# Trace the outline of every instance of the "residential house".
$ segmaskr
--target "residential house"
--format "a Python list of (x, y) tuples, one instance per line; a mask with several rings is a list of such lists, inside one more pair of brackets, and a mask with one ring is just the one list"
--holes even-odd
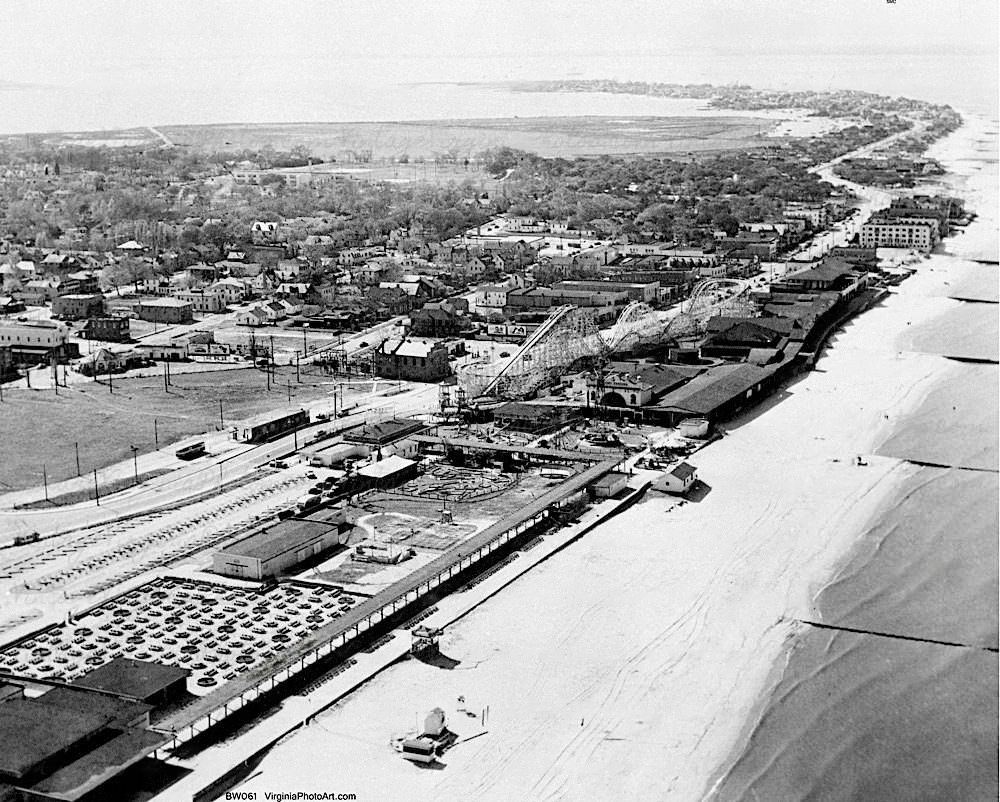
[(210, 288), (208, 289), (194, 289), (174, 291), (174, 297), (191, 305), (192, 310), (201, 313), (218, 313), (226, 311), (226, 303), (224, 294)]
[(410, 318), (411, 322), (410, 329), (411, 333), (418, 336), (443, 337), (450, 337), (456, 335), (467, 326), (467, 319), (461, 316), (456, 306), (447, 301), (425, 303), (423, 307), (411, 313)]
[(413, 294), (406, 292), (401, 286), (389, 285), (391, 286), (373, 288), (366, 294), (365, 298), (374, 308), (384, 310), (384, 315), (390, 317), (408, 314), (418, 302)]
[(104, 303), (104, 296), (99, 293), (94, 294), (70, 294), (57, 296), (52, 302), (52, 317), (56, 319), (71, 320), (79, 320), (101, 315), (105, 312)]
[(384, 341), (375, 351), (375, 370), (378, 375), (389, 378), (412, 381), (437, 382), (452, 374), (451, 368), (448, 358), (448, 348), (442, 343), (395, 338)]
[(243, 325), (253, 327), (263, 326), (269, 323), (274, 319), (259, 305), (253, 305), (249, 309), (238, 312), (236, 316), (236, 321), (238, 325)]
[(104, 316), (95, 316), (88, 319), (80, 333), (81, 338), (110, 342), (123, 342), (130, 339), (130, 322), (128, 317)]
[(104, 374), (122, 372), (141, 365), (145, 358), (136, 348), (130, 345), (115, 344), (98, 348), (85, 356), (77, 363), (76, 370), (86, 376), (98, 376)]
[(42, 306), (51, 301), (57, 298), (59, 282), (51, 279), (37, 279), (28, 281), (24, 284), (21, 290), (16, 293), (17, 297), (27, 305), (32, 306)]
[(219, 294), (222, 298), (225, 306), (241, 304), (250, 294), (247, 281), (234, 277), (225, 277), (217, 281), (210, 286), (211, 290)]
[(273, 243), (276, 239), (278, 231), (278, 223), (269, 221), (254, 221), (251, 225), (250, 233), (253, 242), (258, 244)]

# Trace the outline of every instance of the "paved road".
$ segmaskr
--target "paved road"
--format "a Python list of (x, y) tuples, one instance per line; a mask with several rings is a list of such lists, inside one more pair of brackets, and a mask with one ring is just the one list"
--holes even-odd
[[(37, 489), (3, 497), (8, 509), (0, 509), (0, 545), (10, 543), (17, 534), (33, 532), (48, 535), (143, 512), (168, 505), (176, 506), (210, 489), (246, 476), (276, 457), (291, 452), (297, 442), (300, 446), (320, 428), (330, 428), (330, 423), (316, 423), (297, 434), (289, 435), (263, 445), (240, 444), (222, 453), (204, 458), (169, 473), (103, 499), (100, 506), (91, 501), (55, 509), (25, 510), (10, 510), (10, 503), (24, 502), (26, 494), (39, 494)], [(402, 383), (398, 385), (401, 392), (386, 395), (394, 390), (395, 382), (379, 380), (373, 383), (373, 392), (368, 400), (354, 409), (337, 423), (359, 422), (377, 417), (404, 416), (429, 412), (437, 406), (437, 385)], [(140, 459), (140, 471), (150, 470), (155, 459), (176, 462), (171, 454), (155, 452)], [(314, 419), (318, 413), (333, 414), (333, 398), (315, 402), (308, 407)], [(133, 472), (132, 460), (127, 460), (108, 470), (127, 476)], [(202, 437), (210, 449), (220, 447), (212, 438), (225, 440), (225, 432)], [(86, 485), (86, 478), (70, 480)]]

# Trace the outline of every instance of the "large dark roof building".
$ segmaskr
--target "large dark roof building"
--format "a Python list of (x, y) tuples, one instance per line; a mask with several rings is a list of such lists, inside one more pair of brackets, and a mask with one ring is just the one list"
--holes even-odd
[(0, 798), (17, 798), (29, 800), (57, 800), (72, 802), (86, 795), (168, 742), (169, 736), (147, 730), (151, 705), (106, 693), (69, 686), (58, 686), (37, 697), (11, 696), (0, 702)]
[(75, 679), (72, 686), (100, 691), (158, 706), (171, 702), (185, 693), (188, 671), (174, 666), (123, 657), (119, 657)]

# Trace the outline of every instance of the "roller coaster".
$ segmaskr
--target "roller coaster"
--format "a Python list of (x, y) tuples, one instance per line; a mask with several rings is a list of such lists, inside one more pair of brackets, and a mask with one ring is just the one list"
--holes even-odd
[(754, 314), (749, 282), (730, 278), (711, 278), (699, 282), (685, 301), (667, 310), (658, 311), (641, 302), (632, 302), (621, 313), (613, 326), (600, 330), (590, 309), (571, 306), (561, 306), (553, 309), (547, 319), (522, 344), (513, 356), (498, 363), (465, 365), (457, 371), (459, 383), (467, 398), (486, 397), (497, 399), (523, 398), (555, 380), (580, 359), (590, 358), (607, 360), (612, 354), (626, 354), (641, 348), (697, 339), (704, 333), (708, 320), (715, 315), (749, 317)]

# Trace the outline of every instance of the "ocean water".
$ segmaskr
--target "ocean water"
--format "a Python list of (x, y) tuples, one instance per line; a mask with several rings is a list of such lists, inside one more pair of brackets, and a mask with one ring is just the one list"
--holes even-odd
[(335, 122), (586, 115), (635, 116), (688, 114), (703, 103), (641, 96), (510, 92), (494, 84), (512, 80), (567, 79), (613, 79), (676, 83), (746, 83), (759, 88), (802, 90), (855, 89), (917, 98), (995, 116), (997, 112), (997, 54), (972, 52), (819, 52), (814, 49), (685, 49), (677, 42), (663, 45), (655, 54), (624, 49), (576, 54), (540, 54), (515, 58), (486, 54), (474, 57), (437, 52), (394, 58), (378, 52), (369, 55), (329, 52), (220, 50), (200, 59), (177, 59), (152, 47), (128, 59), (123, 51), (110, 54), (117, 66), (49, 63), (44, 80), (34, 80), (32, 70), (0, 84), (0, 133), (95, 130), (154, 125), (273, 122)]
[[(814, 599), (814, 620), (871, 634), (803, 628), (795, 638), (778, 681), (751, 736), (715, 792), (718, 800), (988, 800), (997, 798), (998, 568), (998, 365), (968, 363), (942, 358), (935, 383), (914, 411), (897, 422), (876, 453), (906, 461), (929, 462), (949, 467), (910, 466), (898, 494), (872, 520), (839, 573)], [(903, 309), (936, 305), (938, 314), (904, 331), (891, 348), (952, 356), (997, 359), (997, 121), (979, 120), (935, 148), (951, 172), (943, 183), (966, 197), (981, 218), (946, 246), (947, 253), (922, 263), (920, 269), (940, 273), (937, 281), (899, 286)], [(956, 302), (952, 296), (978, 298), (987, 303)]]

